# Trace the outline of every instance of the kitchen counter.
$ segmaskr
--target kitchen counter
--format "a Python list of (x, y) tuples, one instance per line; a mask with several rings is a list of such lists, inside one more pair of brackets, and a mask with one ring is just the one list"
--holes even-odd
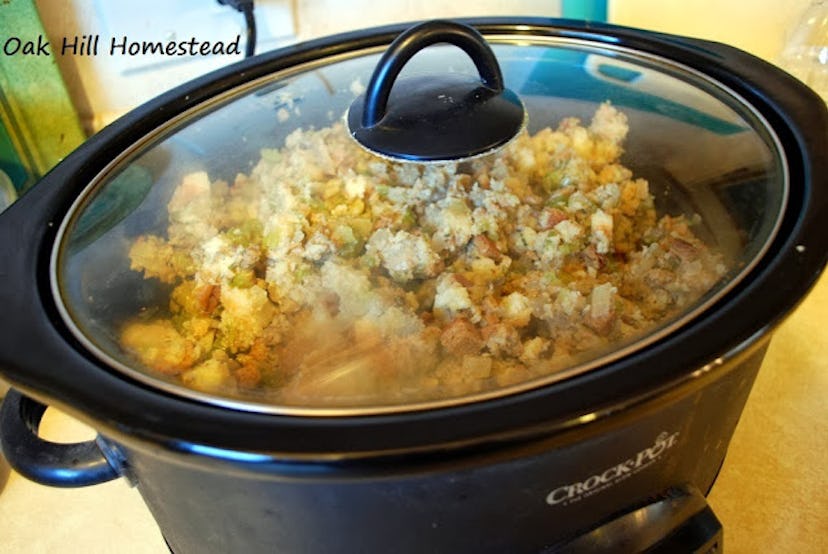
[[(828, 274), (776, 332), (735, 434), (722, 470), (708, 500), (725, 528), (725, 551), (729, 554), (764, 552), (795, 552), (799, 554), (828, 552), (828, 476), (824, 470), (828, 457), (828, 354)], [(0, 496), (0, 553), (125, 554), (161, 554), (168, 552), (158, 529), (136, 490), (121, 480), (83, 489), (55, 489), (31, 483), (13, 472)], [(42, 435), (52, 440), (69, 442), (92, 437), (91, 430), (55, 410), (49, 410), (42, 424)]]
[(794, 313), (776, 331), (729, 448), (725, 463), (709, 496), (709, 502), (725, 528), (725, 552), (732, 553), (782, 552), (802, 554), (828, 552), (828, 423), (828, 273), (826, 273)]

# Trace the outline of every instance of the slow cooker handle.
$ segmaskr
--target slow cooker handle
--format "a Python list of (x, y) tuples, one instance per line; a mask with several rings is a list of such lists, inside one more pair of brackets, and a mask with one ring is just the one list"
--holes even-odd
[(25, 477), (40, 484), (65, 488), (89, 486), (109, 481), (119, 477), (119, 471), (113, 467), (95, 440), (77, 443), (63, 444), (43, 440), (37, 434), (39, 425), (47, 406), (27, 397), (13, 389), (7, 393), (0, 412), (0, 444), (2, 451), (12, 468)]
[[(450, 21), (436, 20), (417, 24), (397, 37), (382, 56), (374, 70), (365, 92), (356, 98), (349, 108), (346, 119), (352, 137), (369, 151), (395, 160), (419, 162), (459, 160), (489, 152), (506, 144), (523, 128), (526, 118), (524, 106), (517, 94), (505, 87), (502, 72), (494, 52), (481, 34), (471, 26)], [(477, 69), (479, 80), (445, 71), (398, 80), (401, 71), (411, 58), (421, 50), (438, 43), (447, 43), (458, 47), (467, 54)], [(394, 101), (388, 105), (393, 87), (398, 87)]]
[(372, 127), (378, 124), (386, 114), (388, 100), (392, 87), (405, 64), (418, 52), (428, 46), (442, 42), (450, 43), (462, 49), (474, 62), (482, 82), (485, 86), (497, 93), (504, 92), (504, 84), (501, 69), (493, 52), (480, 33), (471, 27), (453, 22), (436, 20), (424, 23), (411, 28), (396, 39), (384, 54), (378, 63), (367, 87), (362, 122), (363, 127)]

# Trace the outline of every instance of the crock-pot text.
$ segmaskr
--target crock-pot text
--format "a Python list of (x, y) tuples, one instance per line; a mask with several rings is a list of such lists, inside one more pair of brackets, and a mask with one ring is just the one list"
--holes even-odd
[(656, 439), (654, 444), (638, 452), (634, 456), (599, 473), (594, 474), (581, 481), (556, 488), (549, 493), (546, 500), (549, 505), (565, 505), (569, 502), (578, 500), (583, 497), (592, 495), (613, 485), (642, 470), (658, 460), (664, 452), (671, 448), (676, 444), (679, 432), (670, 433), (662, 432)]

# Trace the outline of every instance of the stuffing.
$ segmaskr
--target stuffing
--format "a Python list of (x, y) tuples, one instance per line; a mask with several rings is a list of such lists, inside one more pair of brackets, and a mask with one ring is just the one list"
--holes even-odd
[(531, 382), (640, 337), (688, 308), (728, 271), (720, 255), (694, 234), (692, 218), (657, 215), (649, 185), (621, 162), (628, 127), (626, 115), (605, 102), (587, 125), (572, 117), (532, 134), (525, 131), (497, 153), (462, 163), (411, 164), (379, 159), (356, 145), (341, 122), (325, 128), (293, 131), (280, 148), (264, 148), (257, 165), (228, 184), (199, 170), (184, 177), (169, 199), (167, 228), (132, 238), (129, 250), (131, 269), (171, 290), (168, 306), (154, 307), (125, 324), (119, 340), (139, 365), (200, 391), (288, 405), (315, 406), (388, 405), (445, 399)]
[(436, 285), (436, 292), (433, 305), (434, 314), (439, 318), (444, 319), (464, 310), (473, 310), (474, 306), (472, 302), (467, 289), (456, 275), (448, 273), (444, 273), (438, 279)]
[(611, 245), (613, 234), (613, 218), (602, 210), (598, 208), (590, 217), (591, 240), (598, 254), (606, 254), (610, 252)]
[(220, 333), (220, 344), (229, 352), (247, 351), (268, 325), (276, 313), (276, 309), (269, 300), (266, 290), (260, 285), (243, 288), (228, 285), (222, 287), (220, 296), (222, 309), (219, 318), (218, 329)]
[(188, 274), (193, 265), (191, 256), (178, 250), (171, 244), (163, 238), (152, 235), (145, 235), (137, 238), (132, 244), (129, 251), (130, 269), (143, 272), (145, 278), (156, 278), (165, 283), (174, 283), (180, 278)]
[(195, 367), (185, 372), (181, 376), (181, 380), (185, 385), (195, 389), (207, 392), (221, 392), (235, 386), (235, 382), (226, 363), (219, 360), (211, 358), (201, 363)]
[(440, 266), (440, 259), (431, 248), (429, 241), (422, 237), (403, 230), (393, 233), (386, 228), (380, 228), (374, 232), (367, 244), (366, 252), (375, 254), (381, 261), (382, 266), (386, 269), (393, 280), (402, 283), (410, 281), (416, 278), (425, 278), (437, 276)]
[(192, 366), (199, 359), (200, 355), (196, 343), (181, 335), (169, 319), (149, 322), (135, 321), (128, 324), (123, 331), (121, 337), (121, 342), (126, 349), (134, 354), (141, 363), (162, 373), (170, 375), (175, 375)]

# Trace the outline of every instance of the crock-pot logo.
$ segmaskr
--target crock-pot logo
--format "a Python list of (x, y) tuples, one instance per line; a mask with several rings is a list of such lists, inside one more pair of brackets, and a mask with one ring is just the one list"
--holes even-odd
[(662, 432), (656, 438), (653, 444), (641, 450), (631, 457), (598, 473), (592, 475), (581, 481), (557, 487), (548, 494), (546, 501), (549, 505), (560, 505), (564, 506), (595, 494), (612, 486), (626, 479), (648, 467), (659, 460), (664, 453), (676, 444), (679, 433)]

